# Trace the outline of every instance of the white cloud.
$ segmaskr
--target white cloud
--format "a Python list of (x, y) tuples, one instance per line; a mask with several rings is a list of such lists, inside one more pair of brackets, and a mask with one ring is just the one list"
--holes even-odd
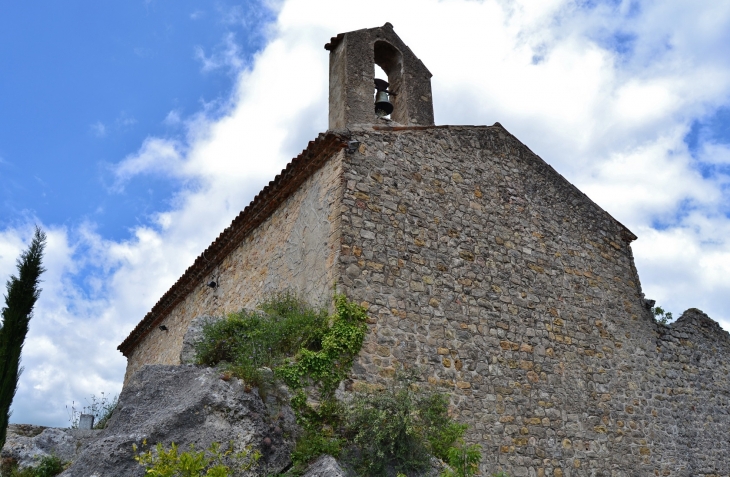
[(241, 70), (245, 64), (242, 54), (242, 50), (240, 46), (236, 41), (234, 34), (229, 32), (224, 38), (222, 45), (217, 48), (211, 55), (207, 55), (202, 47), (198, 46), (194, 47), (194, 58), (202, 63), (202, 72), (208, 72), (213, 71), (225, 67), (235, 73)]
[(714, 165), (730, 165), (730, 147), (726, 144), (718, 144), (709, 142), (705, 142), (702, 146), (701, 150), (699, 151), (698, 158), (701, 162)]
[(107, 130), (106, 132), (106, 127), (101, 121), (97, 121), (97, 122), (91, 125), (90, 128), (93, 133), (98, 137), (102, 137), (106, 136)]
[(137, 120), (126, 112), (122, 111), (115, 121), (116, 128), (122, 130), (127, 129), (137, 123)]
[[(730, 103), (730, 5), (674, 2), (606, 3), (589, 9), (569, 0), (503, 2), (499, 1), (433, 0), (346, 2), (331, 0), (293, 0), (275, 5), (279, 18), (266, 32), (270, 40), (250, 65), (244, 63), (234, 36), (225, 37), (219, 51), (195, 53), (205, 72), (226, 67), (239, 78), (231, 97), (184, 119), (171, 113), (167, 119), (185, 125), (183, 138), (150, 137), (114, 168), (118, 188), (141, 174), (158, 174), (196, 185), (181, 190), (168, 210), (159, 211), (148, 225), (134, 227), (128, 240), (115, 241), (104, 238), (85, 224), (74, 229), (50, 228), (47, 282), (24, 354), (26, 369), (16, 403), (16, 419), (63, 425), (63, 404), (96, 392), (118, 390), (125, 361), (114, 348), (192, 261), (278, 171), (327, 125), (328, 55), (322, 46), (336, 33), (393, 22), (396, 31), (432, 71), (436, 118), (440, 124), (502, 124), (639, 236), (633, 248), (645, 292), (676, 315), (696, 305), (730, 329), (730, 234), (728, 178), (716, 170), (704, 175), (698, 171), (698, 161), (722, 166), (728, 163), (728, 145), (703, 142), (695, 159), (682, 141), (692, 122)], [(8, 274), (30, 228), (0, 231), (0, 273)], [(615, 37), (628, 34), (628, 46), (618, 48)], [(233, 13), (230, 22), (243, 21)]]
[(172, 140), (150, 137), (144, 141), (139, 151), (127, 157), (113, 169), (117, 179), (116, 188), (120, 188), (122, 184), (134, 176), (143, 173), (165, 173), (171, 176), (177, 176), (182, 175), (184, 166), (181, 151), (182, 146), (176, 141)]
[(181, 124), (182, 122), (181, 114), (179, 110), (171, 110), (167, 115), (163, 121), (163, 124), (170, 126), (175, 126)]

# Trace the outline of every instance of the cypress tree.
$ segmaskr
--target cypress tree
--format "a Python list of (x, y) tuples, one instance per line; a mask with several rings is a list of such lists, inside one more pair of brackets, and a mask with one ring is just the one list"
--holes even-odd
[(11, 276), (6, 285), (5, 306), (2, 310), (2, 326), (0, 330), (0, 449), (4, 446), (10, 414), (10, 407), (17, 388), (18, 379), (22, 370), (19, 366), (22, 348), (28, 329), (34, 306), (41, 291), (39, 287), (39, 277), (45, 271), (42, 265), (42, 257), (46, 242), (46, 235), (40, 228), (36, 227), (34, 236), (28, 249), (22, 253), (17, 262), (18, 276)]

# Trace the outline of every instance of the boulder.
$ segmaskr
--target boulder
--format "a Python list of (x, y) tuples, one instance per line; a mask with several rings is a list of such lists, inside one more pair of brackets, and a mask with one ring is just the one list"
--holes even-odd
[(0, 454), (3, 460), (10, 459), (16, 462), (20, 468), (36, 465), (40, 459), (54, 454), (65, 461), (73, 461), (83, 450), (101, 431), (84, 431), (72, 429), (65, 429), (22, 424), (12, 424), (8, 426), (6, 442)]
[[(347, 464), (329, 455), (323, 455), (313, 462), (302, 475), (301, 477), (357, 477), (357, 473)], [(429, 467), (420, 472), (410, 474), (409, 477), (439, 477), (448, 467), (443, 462), (436, 458), (432, 458)], [(388, 475), (396, 476), (397, 472), (392, 468), (387, 471)]]
[(334, 457), (327, 455), (323, 455), (310, 465), (302, 476), (303, 477), (348, 477), (348, 473), (340, 467), (339, 463)]
[[(272, 385), (263, 392), (256, 388), (252, 389), (239, 380), (212, 368), (202, 368), (189, 365), (180, 366), (152, 365), (143, 367), (129, 381), (120, 395), (118, 404), (106, 428), (100, 432), (97, 439), (82, 451), (71, 467), (62, 473), (62, 477), (92, 477), (144, 476), (144, 468), (134, 460), (133, 444), (143, 450), (162, 443), (167, 449), (174, 441), (182, 453), (192, 444), (197, 451), (206, 449), (215, 441), (226, 447), (231, 444), (235, 453), (249, 446), (263, 454), (256, 468), (242, 475), (265, 475), (278, 473), (290, 465), (290, 456), (297, 432), (294, 415), (288, 405), (289, 396), (285, 388)], [(263, 393), (267, 404), (260, 398)]]

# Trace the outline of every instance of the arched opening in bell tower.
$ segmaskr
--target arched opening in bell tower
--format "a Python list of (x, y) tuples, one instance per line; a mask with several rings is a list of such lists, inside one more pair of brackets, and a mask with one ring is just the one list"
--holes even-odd
[(389, 84), (387, 89), (389, 93), (388, 97), (393, 106), (393, 111), (389, 115), (392, 120), (399, 123), (407, 123), (407, 114), (405, 106), (406, 98), (405, 90), (403, 83), (403, 58), (400, 51), (387, 41), (379, 40), (374, 43), (374, 77), (384, 79)]

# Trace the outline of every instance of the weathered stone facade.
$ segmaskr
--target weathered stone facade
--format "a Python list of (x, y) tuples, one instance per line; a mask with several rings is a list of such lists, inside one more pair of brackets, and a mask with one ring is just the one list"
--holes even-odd
[[(259, 195), (207, 251), (217, 255), (200, 257), (119, 348), (129, 357), (126, 380), (143, 364), (178, 364), (184, 331), (195, 316), (218, 315), (255, 305), (268, 291), (295, 290), (315, 304), (328, 300), (333, 285), (369, 310), (370, 332), (352, 373), (353, 385), (388, 379), (399, 365), (420, 367), (423, 380), (451, 394), (454, 416), (470, 425), (468, 440), (484, 446), (483, 474), (502, 469), (514, 477), (639, 476), (730, 476), (730, 336), (699, 310), (688, 310), (673, 326), (656, 324), (644, 299), (629, 243), (637, 238), (498, 124), (490, 127), (398, 125), (396, 121), (376, 120), (363, 92), (373, 79), (346, 66), (376, 60), (364, 53), (388, 40), (418, 77), (397, 74), (399, 66), (390, 64), (389, 81), (429, 92), (416, 100), (430, 103), (430, 74), (387, 26), (339, 35), (330, 44), (332, 94), (339, 95), (330, 118), (339, 129), (319, 138)], [(399, 108), (426, 116), (416, 124), (429, 124), (428, 108), (404, 93)], [(355, 81), (356, 94), (347, 96), (347, 85)], [(218, 289), (206, 287), (208, 280), (216, 280)]]
[[(247, 308), (253, 308), (266, 294), (289, 290), (307, 297), (315, 304), (326, 303), (331, 296), (336, 277), (336, 268), (340, 245), (339, 206), (341, 199), (341, 153), (337, 153), (296, 190), (259, 227), (255, 229), (228, 255), (179, 303), (148, 332), (129, 354), (125, 382), (144, 364), (179, 364), (184, 334), (194, 317), (205, 315), (221, 315)], [(206, 286), (211, 280), (216, 282), (216, 289)], [(160, 325), (166, 326), (166, 330), (159, 330)]]
[(469, 440), (483, 445), (486, 457), (482, 466), (485, 473), (501, 468), (513, 476), (563, 476), (728, 475), (730, 468), (729, 364), (730, 340), (717, 324), (699, 312), (689, 311), (669, 329), (655, 323), (644, 303), (629, 244), (633, 235), (499, 126), (361, 131), (353, 136), (360, 141), (359, 153), (347, 156), (342, 169), (346, 183), (342, 221), (341, 288), (368, 308), (373, 324), (352, 378), (373, 382), (392, 375), (397, 364), (422, 367), (423, 379), (452, 394), (455, 415), (470, 426)]

